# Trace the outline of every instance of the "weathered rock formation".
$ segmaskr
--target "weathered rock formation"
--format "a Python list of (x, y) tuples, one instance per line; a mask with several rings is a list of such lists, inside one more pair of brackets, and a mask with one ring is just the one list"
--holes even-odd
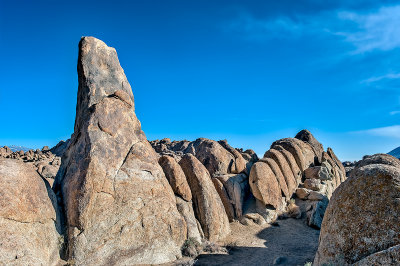
[(188, 239), (192, 238), (201, 243), (202, 241), (205, 237), (202, 229), (200, 224), (196, 218), (194, 213), (192, 201), (187, 202), (180, 197), (176, 197), (177, 204), (177, 208), (180, 213), (185, 220), (187, 228), (187, 237)]
[(177, 210), (174, 194), (159, 164), (157, 155), (147, 141), (135, 113), (132, 90), (119, 63), (116, 51), (101, 41), (92, 37), (82, 37), (79, 46), (78, 71), (79, 83), (74, 133), (63, 156), (62, 164), (54, 185), (55, 191), (61, 191), (67, 220), (68, 255), (79, 265), (96, 265), (117, 264), (122, 265), (142, 263), (161, 263), (171, 261), (180, 256), (180, 248), (186, 237), (186, 223)]
[(3, 146), (5, 147), (0, 148), (0, 157), (18, 160), (30, 165), (35, 168), (38, 173), (49, 182), (50, 186), (52, 186), (55, 178), (60, 166), (61, 162), (61, 158), (50, 151), (46, 145), (42, 150), (37, 149), (35, 150), (29, 150), (25, 152), (21, 151), (21, 150), (13, 152), (7, 146)]
[(287, 138), (276, 141), (271, 145), (271, 149), (264, 154), (264, 158), (261, 159), (253, 165), (250, 173), (249, 182), (252, 193), (259, 203), (258, 205), (264, 205), (266, 209), (262, 216), (275, 217), (284, 212), (290, 199), (296, 194), (307, 215), (309, 225), (318, 228), (320, 227), (324, 213), (330, 197), (333, 191), (339, 184), (345, 180), (345, 170), (330, 147), (325, 153), (322, 144), (319, 143), (310, 132), (306, 130), (302, 130), (296, 136), (296, 138)]
[(317, 141), (310, 131), (306, 130), (301, 130), (300, 132), (296, 134), (295, 138), (303, 141), (309, 144), (313, 150), (319, 163), (323, 162), (322, 161), (322, 154), (324, 151), (323, 145)]
[(207, 139), (201, 138), (189, 144), (186, 152), (192, 154), (206, 167), (212, 177), (216, 174), (220, 174), (239, 173), (245, 170), (245, 163), (243, 158), (239, 155), (241, 159), (235, 158), (234, 154), (231, 153), (227, 150), (219, 143), (215, 141)]
[[(209, 173), (210, 177), (223, 204), (227, 215), (230, 221), (241, 218), (243, 212), (242, 208), (245, 200), (249, 194), (248, 176), (252, 165), (259, 159), (253, 150), (249, 150), (235, 149), (228, 144), (226, 140), (217, 141), (201, 138), (191, 142), (186, 140), (180, 141), (174, 141), (166, 138), (161, 140), (149, 141), (155, 150), (161, 156), (159, 161), (167, 177), (172, 176), (172, 169), (168, 169), (165, 157), (169, 157), (168, 162), (174, 159), (179, 162), (184, 154), (192, 154), (205, 166)], [(179, 195), (183, 193), (177, 192), (173, 177), (170, 182), (175, 193)], [(177, 168), (174, 172), (180, 172)], [(176, 173), (174, 175), (183, 176)]]
[(245, 200), (249, 194), (249, 190), (248, 177), (246, 174), (242, 173), (240, 174), (230, 174), (217, 176), (212, 179), (215, 180), (219, 180), (223, 187), (226, 192), (229, 202), (232, 207), (233, 211), (233, 219), (238, 219), (242, 216), (243, 212), (243, 205)]
[(61, 140), (58, 144), (50, 149), (50, 151), (54, 154), (59, 157), (61, 157), (67, 149), (70, 142), (70, 139), (69, 139), (66, 141)]
[(256, 199), (263, 203), (266, 206), (270, 206), (274, 209), (281, 209), (281, 200), (282, 196), (281, 189), (278, 182), (276, 177), (269, 165), (265, 163), (261, 162), (256, 162), (253, 166), (250, 173), (250, 186), (252, 193)]
[(189, 201), (192, 199), (192, 196), (190, 188), (187, 182), (186, 177), (183, 171), (180, 166), (173, 157), (169, 156), (162, 156), (159, 160), (159, 164), (160, 164), (175, 194), (176, 194), (183, 198), (184, 200)]
[(207, 169), (212, 177), (215, 175), (232, 174), (237, 174), (246, 171), (247, 164), (254, 161), (254, 156), (251, 151), (247, 151), (250, 157), (247, 161), (244, 159), (241, 152), (235, 149), (228, 144), (226, 140), (218, 141), (220, 142), (204, 138), (200, 138), (190, 142), (186, 140), (180, 141), (174, 141), (172, 142), (168, 139), (156, 140), (150, 142), (154, 149), (161, 155), (169, 155), (175, 157), (179, 161), (182, 156), (189, 153), (194, 155)]
[(56, 265), (60, 259), (60, 249), (62, 249), (63, 239), (61, 233), (60, 214), (57, 205), (56, 197), (48, 183), (40, 177), (32, 165), (24, 163), (18, 160), (0, 158), (0, 264), (3, 265)]
[(394, 157), (384, 154), (379, 154), (366, 157), (362, 161), (358, 162), (355, 168), (351, 173), (349, 178), (335, 190), (325, 213), (321, 229), (318, 251), (314, 261), (314, 265), (343, 265), (347, 264), (366, 265), (398, 265), (400, 258), (399, 246), (400, 242), (400, 205), (399, 201), (400, 195), (400, 161)]
[(385, 266), (389, 265), (393, 266), (400, 265), (400, 245), (397, 245), (392, 247), (385, 250), (374, 253), (373, 254), (368, 256), (353, 264), (355, 266), (361, 266), (380, 265), (385, 265)]
[(179, 163), (181, 166), (187, 178), (191, 190), (195, 213), (202, 227), (205, 237), (211, 241), (216, 241), (222, 239), (230, 233), (229, 221), (222, 202), (212, 181), (209, 173), (205, 167), (196, 157), (191, 154), (186, 154)]
[[(61, 263), (60, 257), (75, 265), (122, 265), (167, 263), (180, 257), (182, 244), (190, 243), (193, 239), (209, 246), (224, 239), (230, 232), (229, 222), (237, 220), (244, 224), (273, 222), (279, 217), (307, 218), (308, 225), (320, 228), (330, 198), (334, 190), (346, 179), (345, 169), (330, 147), (326, 151), (308, 130), (302, 130), (295, 137), (276, 140), (261, 160), (253, 150), (234, 149), (226, 140), (217, 141), (201, 138), (191, 141), (173, 141), (165, 139), (148, 142), (135, 113), (133, 93), (118, 59), (116, 51), (101, 41), (91, 37), (83, 37), (79, 45), (78, 71), (79, 83), (74, 132), (71, 139), (59, 143), (50, 150), (46, 145), (42, 150), (14, 151), (7, 147), (0, 148), (0, 264), (37, 265), (53, 265)], [(350, 188), (340, 186), (334, 197), (343, 210), (328, 209), (329, 218), (324, 220), (325, 239), (321, 237), (320, 256), (317, 261), (329, 260), (333, 250), (338, 249), (343, 255), (341, 262), (356, 262), (360, 265), (398, 262), (398, 208), (399, 162), (386, 154), (367, 157), (356, 165)], [(368, 196), (364, 203), (370, 210), (381, 204), (386, 205), (378, 211), (378, 217), (388, 221), (379, 223), (368, 211), (349, 206), (360, 198), (364, 200)], [(380, 236), (364, 234), (363, 228), (370, 226), (366, 221), (358, 232), (352, 223), (365, 216)], [(355, 186), (372, 187), (367, 194), (348, 195)], [(385, 233), (380, 229), (390, 224), (397, 224)], [(352, 213), (353, 217), (343, 217), (344, 210)], [(361, 234), (360, 241), (351, 231)], [(384, 199), (379, 199), (379, 195), (390, 195)], [(347, 237), (347, 243), (339, 241)]]
[(235, 149), (238, 150), (246, 162), (246, 165), (245, 174), (248, 176), (250, 173), (252, 165), (259, 160), (258, 156), (257, 155), (253, 150), (249, 149), (243, 151), (243, 149), (239, 148)]

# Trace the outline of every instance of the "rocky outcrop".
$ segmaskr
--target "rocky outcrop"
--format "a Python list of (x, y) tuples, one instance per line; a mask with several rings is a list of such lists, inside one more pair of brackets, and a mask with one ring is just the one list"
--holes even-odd
[(29, 165), (35, 169), (39, 173), (41, 177), (45, 178), (49, 183), (52, 187), (55, 178), (60, 166), (61, 162), (61, 158), (55, 154), (50, 151), (46, 145), (43, 149), (29, 150), (25, 151), (25, 152), (21, 150), (12, 152), (12, 150), (6, 146), (0, 148), (0, 157), (18, 160), (23, 162)]
[(63, 157), (62, 156), (67, 149), (70, 142), (70, 139), (69, 139), (66, 141), (61, 140), (58, 144), (50, 149), (50, 151), (54, 154), (59, 157)]
[(56, 197), (49, 184), (40, 177), (32, 165), (24, 163), (18, 160), (6, 159), (0, 158), (0, 184), (1, 188), (0, 195), (0, 265), (55, 265), (59, 263), (63, 240), (60, 219), (60, 214), (57, 205)]
[(344, 163), (343, 161), (343, 165), (345, 169), (346, 177), (350, 176), (350, 172), (354, 169), (356, 162), (345, 161)]
[(290, 166), (289, 167), (289, 163), (284, 156), (281, 151), (273, 149), (271, 149), (265, 153), (265, 157), (276, 163), (278, 165), (281, 172), (284, 178), (285, 184), (287, 184), (288, 194), (290, 197), (294, 193), (298, 185), (295, 177)]
[(386, 154), (376, 154), (374, 155), (364, 156), (363, 160), (359, 161), (355, 164), (355, 168), (360, 168), (367, 165), (374, 164), (381, 164), (390, 165), (395, 167), (400, 168), (400, 160), (390, 155)]
[(388, 157), (379, 154), (374, 156), (366, 157), (363, 161), (359, 162), (347, 180), (336, 189), (330, 201), (323, 220), (320, 236), (318, 250), (313, 265), (323, 265), (328, 264), (341, 265), (357, 263), (355, 265), (396, 265), (389, 263), (399, 261), (398, 245), (400, 244), (400, 206), (398, 200), (400, 196), (400, 169), (397, 165), (398, 161), (393, 157)]
[[(160, 157), (160, 164), (164, 169), (165, 174), (169, 178), (171, 170), (166, 169), (164, 156), (168, 155), (169, 159), (173, 157), (176, 161), (180, 161), (185, 154), (193, 154), (208, 171), (215, 188), (223, 205), (229, 221), (233, 221), (241, 217), (243, 213), (243, 205), (245, 200), (249, 194), (249, 190), (248, 175), (253, 164), (258, 161), (258, 157), (253, 150), (248, 150), (236, 149), (230, 146), (226, 140), (217, 141), (201, 138), (191, 142), (186, 140), (180, 141), (173, 141), (166, 138), (161, 140), (149, 141)], [(175, 193), (178, 195), (183, 194), (176, 191), (174, 184), (170, 181)], [(194, 200), (194, 208), (196, 209), (197, 202)]]
[(229, 145), (226, 140), (218, 141), (220, 142), (204, 138), (200, 138), (190, 142), (186, 140), (180, 141), (174, 141), (172, 142), (168, 139), (150, 141), (150, 143), (156, 151), (161, 155), (169, 155), (175, 158), (178, 162), (182, 156), (189, 153), (194, 155), (207, 169), (211, 176), (227, 174), (237, 174), (246, 171), (247, 164), (254, 162), (254, 154), (249, 154), (251, 158), (248, 161), (243, 158), (242, 153)]
[(252, 193), (256, 199), (263, 203), (265, 207), (266, 206), (270, 206), (274, 209), (281, 209), (282, 199), (281, 189), (275, 175), (269, 165), (263, 162), (258, 162), (253, 165), (250, 173), (249, 182)]
[(333, 191), (339, 184), (345, 180), (345, 175), (344, 168), (336, 156), (329, 147), (326, 153), (321, 145), (308, 130), (302, 130), (296, 136), (296, 138), (287, 138), (275, 141), (271, 146), (271, 149), (265, 153), (263, 158), (253, 165), (249, 178), (249, 183), (254, 197), (267, 208), (266, 213), (272, 216), (271, 209), (275, 211), (278, 216), (284, 211), (293, 212), (292, 209), (296, 209), (292, 204), (290, 208), (288, 204), (290, 199), (295, 195), (301, 200), (300, 204), (304, 207), (309, 225), (313, 227), (320, 228), (323, 216), (331, 195)]
[(287, 198), (290, 198), (291, 196), (289, 193), (286, 181), (278, 165), (273, 159), (264, 157), (265, 158), (260, 159), (260, 162), (264, 162), (264, 163), (268, 164), (274, 174), (274, 175), (277, 180), (283, 196)]
[(243, 206), (245, 200), (249, 194), (249, 190), (248, 177), (243, 173), (239, 174), (230, 174), (217, 176), (213, 179), (219, 180), (223, 186), (226, 192), (229, 202), (232, 207), (233, 211), (233, 219), (240, 219), (243, 213)]
[(227, 140), (221, 140), (217, 142), (223, 147), (231, 154), (233, 155), (234, 159), (234, 169), (232, 169), (231, 173), (236, 174), (238, 174), (246, 170), (246, 161), (243, 157), (241, 153), (234, 148), (228, 144)]
[(4, 146), (0, 148), (0, 157), (6, 158), (12, 153), (11, 149), (7, 146)]
[(46, 146), (41, 150), (40, 149), (24, 151), (21, 150), (12, 152), (11, 149), (6, 146), (5, 146), (1, 148), (0, 149), (0, 157), (14, 159), (22, 161), (28, 163), (35, 163), (39, 162), (44, 161), (48, 162), (53, 160), (55, 158), (60, 158), (60, 157), (52, 153)]
[(180, 166), (173, 157), (169, 156), (163, 156), (159, 158), (159, 162), (171, 186), (174, 193), (178, 195), (187, 201), (191, 201), (192, 197), (191, 191), (186, 179), (186, 177)]
[(380, 265), (389, 265), (393, 266), (400, 265), (400, 244), (395, 246), (379, 252), (374, 253), (370, 255), (355, 263), (354, 266), (359, 266)]
[[(280, 151), (285, 158), (292, 171), (294, 177), (297, 185), (301, 183), (302, 181), (302, 172), (299, 167), (294, 157), (289, 151), (285, 150), (282, 146), (278, 145), (275, 145), (273, 149)], [(268, 152), (266, 155), (268, 156)]]
[(195, 214), (201, 225), (206, 238), (211, 241), (215, 241), (223, 239), (230, 231), (229, 221), (223, 204), (214, 186), (209, 173), (205, 167), (196, 157), (191, 154), (186, 154), (179, 163), (185, 174), (192, 193), (192, 196)]
[(194, 211), (192, 205), (192, 201), (188, 202), (179, 197), (176, 197), (177, 204), (177, 208), (180, 213), (185, 220), (187, 229), (187, 239), (193, 238), (194, 239), (200, 243), (201, 243), (203, 238), (204, 238), (204, 234), (200, 225), (198, 221), (195, 217)]
[(246, 161), (246, 165), (245, 174), (248, 176), (250, 173), (252, 165), (259, 160), (258, 156), (257, 155), (253, 150), (249, 149), (248, 149), (244, 151), (240, 148), (235, 149), (238, 150), (242, 156), (245, 161)]
[(67, 149), (64, 153), (60, 170), (57, 175), (54, 187), (57, 192), (61, 192), (66, 213), (69, 258), (73, 259), (77, 265), (96, 265), (117, 264), (122, 265), (144, 263), (161, 263), (171, 261), (180, 255), (180, 248), (186, 237), (186, 223), (177, 210), (175, 196), (158, 162), (158, 158), (141, 129), (140, 123), (135, 114), (134, 99), (131, 88), (119, 63), (116, 51), (97, 39), (90, 37), (82, 37), (79, 46), (78, 71), (79, 82), (75, 124), (74, 131)]
[(219, 143), (215, 141), (207, 139), (201, 138), (189, 144), (186, 152), (192, 154), (206, 167), (210, 174), (212, 176), (216, 174), (220, 174), (239, 173), (245, 170), (245, 164), (243, 159), (240, 154), (241, 160), (237, 160), (234, 155), (227, 150)]
[(226, 212), (229, 222), (232, 222), (234, 220), (235, 216), (235, 211), (232, 203), (224, 186), (221, 181), (217, 178), (212, 178), (212, 181), (217, 192), (222, 202)]
[(319, 163), (323, 162), (322, 161), (322, 153), (324, 150), (323, 145), (317, 141), (315, 137), (312, 135), (310, 131), (306, 130), (301, 130), (300, 132), (296, 134), (295, 138), (300, 140), (309, 144), (313, 150)]
[(309, 167), (314, 166), (315, 160), (316, 155), (313, 150), (309, 144), (297, 139), (293, 138), (286, 138), (274, 142), (271, 146), (272, 149), (276, 146), (280, 146), (282, 147), (291, 153), (295, 159), (300, 170), (303, 171)]

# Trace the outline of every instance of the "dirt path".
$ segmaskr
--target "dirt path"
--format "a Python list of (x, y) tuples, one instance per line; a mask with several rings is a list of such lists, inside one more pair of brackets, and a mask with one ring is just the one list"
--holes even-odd
[(231, 224), (232, 232), (225, 241), (225, 243), (235, 243), (236, 247), (232, 248), (229, 255), (225, 254), (205, 254), (198, 256), (195, 265), (299, 265), (304, 266), (305, 262), (312, 262), (318, 245), (319, 230), (314, 229), (307, 226), (305, 220), (287, 219), (285, 220), (278, 220), (278, 226), (267, 225), (261, 226), (254, 224), (250, 226), (245, 226), (237, 222)]

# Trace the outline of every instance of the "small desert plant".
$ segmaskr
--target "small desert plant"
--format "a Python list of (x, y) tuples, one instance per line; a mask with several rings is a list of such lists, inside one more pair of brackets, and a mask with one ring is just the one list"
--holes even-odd
[(58, 247), (60, 250), (64, 249), (65, 241), (63, 234), (62, 236), (61, 234), (58, 238)]
[(226, 252), (226, 249), (221, 247), (217, 244), (209, 241), (205, 241), (203, 244), (203, 251), (210, 253), (225, 252)]
[(73, 259), (71, 259), (67, 261), (66, 266), (75, 266), (75, 260)]
[(180, 262), (175, 265), (176, 266), (191, 266), (195, 265), (195, 264), (197, 260), (191, 259), (189, 260), (188, 260), (184, 262)]
[(201, 252), (202, 248), (201, 244), (195, 239), (195, 238), (189, 237), (184, 243), (181, 249), (183, 255), (189, 257), (195, 257)]

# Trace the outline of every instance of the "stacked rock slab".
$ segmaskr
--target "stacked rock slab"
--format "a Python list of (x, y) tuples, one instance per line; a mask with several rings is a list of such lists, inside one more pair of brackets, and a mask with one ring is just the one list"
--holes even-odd
[(219, 180), (223, 186), (227, 194), (228, 199), (234, 211), (233, 218), (237, 219), (241, 217), (243, 213), (243, 208), (244, 202), (249, 192), (248, 178), (246, 174), (243, 173), (239, 174), (230, 174), (215, 176), (213, 180)]
[(79, 83), (75, 125), (69, 145), (63, 156), (62, 163), (54, 185), (55, 190), (61, 192), (66, 214), (69, 258), (79, 265), (106, 265), (115, 264), (119, 265), (161, 263), (175, 260), (180, 254), (180, 248), (186, 237), (186, 223), (177, 210), (174, 194), (161, 168), (157, 163), (158, 157), (148, 142), (135, 115), (134, 100), (131, 88), (119, 63), (116, 51), (101, 41), (92, 37), (82, 37), (79, 46), (78, 71)]
[(175, 194), (177, 203), (177, 208), (180, 213), (186, 222), (187, 228), (187, 237), (196, 239), (200, 244), (204, 235), (201, 226), (198, 227), (199, 223), (195, 216), (193, 208), (192, 197), (191, 189), (190, 188), (185, 175), (180, 165), (176, 161), (174, 157), (168, 155), (164, 155), (159, 158), (159, 163), (163, 170), (168, 180), (171, 187)]
[(195, 213), (198, 218), (203, 230), (205, 237), (211, 241), (217, 241), (222, 239), (230, 233), (230, 229), (228, 217), (225, 211), (224, 206), (214, 186), (209, 173), (203, 164), (194, 156), (190, 154), (186, 154), (180, 161), (179, 163), (185, 174), (192, 193), (193, 203)]
[[(150, 143), (158, 154), (163, 158), (167, 154), (170, 158), (173, 157), (178, 163), (185, 154), (192, 154), (205, 166), (208, 171), (214, 185), (224, 206), (227, 215), (230, 221), (241, 218), (243, 211), (243, 204), (245, 199), (249, 194), (248, 175), (252, 166), (258, 159), (254, 151), (250, 150), (245, 151), (231, 147), (226, 140), (216, 141), (208, 139), (202, 138), (197, 139), (191, 142), (186, 140), (180, 141), (174, 141), (166, 138), (161, 140), (150, 141)], [(173, 188), (175, 184), (171, 184)], [(166, 172), (168, 169), (164, 169)]]
[(182, 156), (188, 153), (193, 154), (208, 170), (211, 176), (225, 174), (238, 174), (243, 172), (246, 170), (246, 166), (249, 161), (253, 161), (253, 154), (249, 160), (245, 160), (240, 152), (229, 145), (226, 140), (218, 141), (220, 142), (204, 138), (199, 138), (191, 142), (186, 140), (180, 141), (174, 141), (172, 142), (168, 139), (150, 141), (150, 143), (158, 154), (163, 155), (169, 155), (175, 157), (179, 161)]
[(67, 149), (70, 141), (70, 139), (69, 139), (65, 141), (62, 140), (55, 146), (50, 149), (51, 152), (57, 156), (62, 157), (62, 156)]
[[(244, 171), (246, 166), (243, 157), (239, 154), (233, 154), (227, 150), (219, 143), (215, 141), (203, 138), (201, 138), (189, 144), (188, 148), (186, 149), (186, 153), (190, 153), (194, 155), (208, 170), (211, 176), (217, 174), (240, 173)], [(237, 158), (234, 157), (237, 156)]]
[(187, 201), (191, 201), (192, 197), (191, 191), (186, 179), (186, 177), (183, 171), (180, 166), (173, 157), (169, 156), (163, 156), (159, 158), (159, 163), (163, 170), (169, 182), (174, 193), (182, 198)]
[(338, 187), (334, 192), (324, 216), (320, 234), (318, 250), (313, 265), (346, 265), (350, 264), (361, 265), (398, 265), (400, 261), (400, 206), (399, 202), (400, 194), (400, 161), (394, 157), (384, 154), (378, 154), (373, 156), (368, 156), (358, 163), (347, 180)]
[(258, 156), (257, 155), (253, 150), (249, 149), (243, 151), (243, 149), (237, 149), (239, 148), (235, 149), (238, 150), (242, 156), (245, 161), (246, 161), (246, 165), (245, 174), (248, 176), (250, 173), (252, 165), (259, 160)]
[(194, 239), (200, 243), (201, 243), (204, 237), (205, 237), (202, 229), (200, 224), (196, 218), (194, 213), (192, 201), (186, 201), (181, 198), (182, 197), (177, 196), (176, 198), (177, 204), (177, 208), (180, 213), (185, 220), (187, 228), (187, 238), (190, 239), (190, 238)]
[(323, 145), (317, 141), (315, 137), (307, 130), (301, 130), (300, 132), (296, 134), (295, 138), (303, 141), (309, 144), (313, 150), (316, 157), (320, 164), (322, 161), (322, 157), (321, 157), (324, 150)]
[(56, 197), (49, 184), (40, 177), (34, 168), (30, 165), (17, 160), (0, 158), (0, 184), (1, 188), (0, 197), (0, 265), (57, 265), (60, 260), (60, 248), (62, 248), (63, 240), (61, 233), (60, 215), (57, 205)]
[(264, 155), (264, 157), (254, 164), (251, 170), (249, 180), (251, 190), (255, 198), (269, 210), (264, 213), (276, 212), (278, 214), (284, 212), (287, 202), (296, 194), (304, 206), (303, 210), (306, 212), (309, 225), (315, 227), (319, 228), (322, 222), (323, 215), (332, 192), (345, 177), (344, 170), (336, 156), (330, 148), (324, 153), (323, 147), (308, 130), (302, 130), (296, 136), (296, 138), (287, 138), (275, 141)]

